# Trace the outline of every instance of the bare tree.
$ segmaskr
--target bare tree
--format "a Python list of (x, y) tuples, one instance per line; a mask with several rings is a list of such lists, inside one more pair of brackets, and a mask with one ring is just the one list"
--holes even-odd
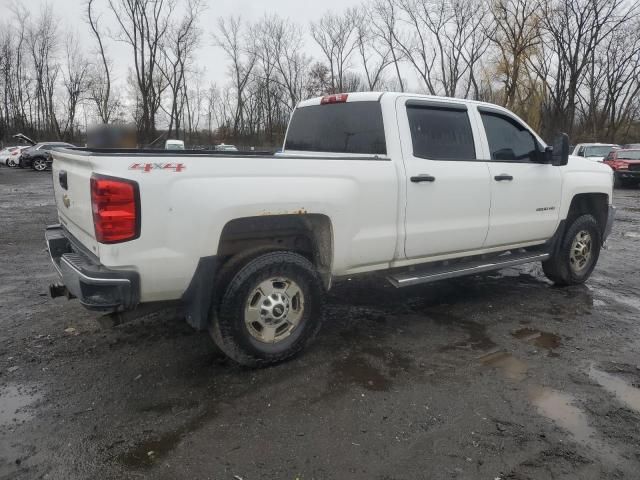
[(498, 0), (493, 5), (492, 12), (494, 20), (494, 28), (488, 35), (497, 52), (498, 59), (497, 66), (497, 72), (503, 85), (500, 102), (511, 110), (523, 99), (517, 94), (524, 84), (529, 59), (535, 62), (536, 50), (541, 40), (540, 33), (540, 26), (541, 18), (539, 14), (542, 7), (542, 0)]
[(77, 39), (73, 36), (69, 36), (65, 42), (66, 59), (62, 82), (66, 96), (65, 109), (65, 121), (64, 126), (61, 132), (61, 137), (69, 141), (73, 139), (75, 122), (78, 107), (79, 103), (83, 100), (88, 88), (88, 81), (89, 69), (87, 60), (79, 49)]
[(373, 20), (370, 14), (366, 13), (364, 10), (360, 10), (360, 15), (355, 19), (356, 25), (356, 39), (357, 49), (360, 59), (360, 64), (364, 72), (365, 86), (370, 92), (380, 88), (384, 81), (383, 74), (386, 68), (395, 62), (390, 44), (380, 39), (370, 27)]
[(244, 113), (245, 91), (256, 63), (256, 55), (253, 49), (248, 48), (248, 44), (247, 39), (244, 33), (242, 19), (239, 17), (218, 18), (218, 31), (214, 36), (214, 40), (215, 44), (223, 49), (231, 62), (230, 69), (236, 97), (236, 104), (233, 125), (233, 131), (234, 135), (238, 135), (244, 127)]
[(162, 44), (158, 67), (166, 81), (168, 89), (171, 95), (170, 100), (168, 136), (171, 136), (175, 125), (175, 137), (179, 136), (180, 125), (184, 106), (187, 101), (186, 78), (191, 73), (195, 52), (199, 42), (201, 32), (198, 26), (198, 18), (202, 10), (202, 0), (188, 0), (184, 16), (177, 22), (171, 25)]
[(409, 28), (409, 34), (404, 36), (399, 32), (394, 33), (396, 41), (407, 59), (421, 78), (427, 91), (433, 95), (440, 94), (453, 97), (457, 95), (468, 96), (469, 84), (475, 83), (474, 68), (487, 46), (483, 25), (487, 17), (487, 8), (482, 0), (443, 0), (436, 2), (429, 0), (398, 0), (399, 7)]
[(35, 80), (36, 128), (43, 130), (46, 134), (60, 136), (60, 131), (56, 116), (54, 100), (55, 86), (60, 68), (55, 57), (58, 46), (58, 32), (56, 26), (56, 21), (51, 7), (45, 4), (40, 11), (35, 23), (30, 24), (27, 33), (27, 40), (34, 68), (33, 72)]
[(91, 89), (91, 97), (96, 107), (98, 114), (102, 123), (107, 124), (118, 103), (112, 101), (111, 86), (111, 65), (106, 53), (102, 35), (97, 24), (101, 21), (100, 15), (96, 15), (93, 9), (95, 0), (87, 0), (86, 7), (86, 19), (89, 25), (91, 31), (96, 39), (98, 46), (98, 54), (100, 58), (102, 70), (96, 69), (92, 72)]
[(578, 93), (584, 81), (584, 74), (594, 56), (595, 50), (617, 29), (637, 16), (640, 9), (640, 4), (632, 4), (629, 8), (624, 0), (550, 0), (545, 5), (543, 20), (542, 62), (530, 62), (531, 67), (536, 71), (547, 87), (549, 98), (547, 113), (549, 120), (548, 129), (553, 130), (559, 129), (572, 133), (576, 122), (576, 113)]
[(373, 0), (371, 4), (371, 12), (369, 15), (371, 32), (387, 46), (396, 73), (396, 77), (401, 91), (404, 92), (404, 82), (400, 70), (400, 62), (402, 59), (402, 53), (397, 41), (398, 17), (398, 11), (395, 0)]
[(319, 46), (327, 60), (331, 76), (331, 93), (346, 91), (345, 86), (345, 78), (347, 70), (351, 65), (352, 55), (357, 48), (357, 27), (360, 14), (359, 10), (355, 8), (350, 8), (338, 13), (327, 13), (317, 22), (311, 22), (311, 33), (313, 38)]
[(273, 17), (273, 27), (271, 31), (271, 46), (276, 69), (279, 74), (275, 81), (281, 82), (288, 95), (287, 109), (291, 111), (304, 96), (311, 62), (311, 57), (304, 53), (304, 36), (299, 26), (278, 17)]
[(640, 104), (638, 97), (640, 93), (640, 39), (639, 22), (636, 21), (616, 29), (594, 52), (593, 57), (586, 70), (584, 85), (578, 92), (578, 108), (585, 127), (585, 134), (594, 140), (599, 139), (614, 141), (618, 137), (623, 126), (629, 126), (637, 115)]
[(170, 27), (170, 20), (176, 5), (174, 0), (107, 0), (119, 27), (119, 34), (117, 38), (131, 47), (133, 58), (133, 64), (138, 92), (137, 97), (140, 109), (138, 128), (140, 140), (147, 142), (155, 138), (156, 130), (156, 115), (161, 103), (162, 90), (166, 87), (157, 71), (158, 60), (162, 43)]

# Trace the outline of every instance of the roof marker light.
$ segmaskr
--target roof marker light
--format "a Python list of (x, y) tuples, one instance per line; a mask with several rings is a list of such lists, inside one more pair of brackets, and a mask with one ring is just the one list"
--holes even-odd
[(341, 94), (335, 94), (323, 96), (320, 103), (321, 105), (339, 103), (343, 103), (347, 102), (348, 94), (344, 93), (339, 93)]

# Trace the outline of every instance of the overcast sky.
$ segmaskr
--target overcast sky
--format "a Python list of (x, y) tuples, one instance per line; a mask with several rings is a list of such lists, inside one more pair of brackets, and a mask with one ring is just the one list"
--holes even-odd
[[(197, 56), (199, 68), (206, 70), (204, 81), (205, 86), (211, 79), (221, 86), (226, 82), (226, 74), (227, 62), (220, 48), (212, 46), (211, 32), (215, 30), (218, 17), (239, 14), (246, 20), (254, 21), (267, 13), (275, 13), (283, 17), (287, 17), (299, 24), (308, 32), (309, 21), (319, 18), (324, 13), (330, 10), (338, 11), (359, 4), (360, 0), (326, 0), (316, 1), (294, 0), (205, 0), (206, 8), (201, 17), (200, 26), (203, 31), (200, 49)], [(76, 33), (79, 40), (87, 51), (92, 51), (95, 47), (95, 40), (85, 22), (85, 0), (48, 0), (60, 22), (60, 32), (71, 31)], [(109, 56), (114, 60), (118, 81), (123, 81), (127, 71), (127, 67), (131, 65), (131, 53), (127, 45), (109, 40), (107, 45)], [(10, 14), (10, 5), (16, 1), (25, 5), (34, 15), (46, 0), (0, 0), (0, 21), (4, 21)], [(97, 9), (104, 12), (101, 18), (100, 29), (116, 31), (117, 25), (107, 8), (107, 0), (95, 0)], [(319, 56), (318, 49), (309, 37), (306, 43), (306, 51), (315, 57)]]

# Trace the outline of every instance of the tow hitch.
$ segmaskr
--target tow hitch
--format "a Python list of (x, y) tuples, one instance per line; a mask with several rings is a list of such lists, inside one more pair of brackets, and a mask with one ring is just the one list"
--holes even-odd
[(58, 283), (53, 283), (49, 285), (49, 293), (51, 298), (55, 298), (59, 297), (64, 296), (69, 300), (76, 298), (67, 288), (64, 284)]

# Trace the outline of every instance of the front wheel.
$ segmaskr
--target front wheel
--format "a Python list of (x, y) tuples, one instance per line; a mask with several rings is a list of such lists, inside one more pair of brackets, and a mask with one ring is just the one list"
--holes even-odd
[(45, 171), (47, 168), (47, 161), (41, 158), (37, 158), (33, 160), (32, 166), (34, 170), (41, 172), (41, 171)]
[(315, 337), (321, 326), (323, 315), (324, 289), (320, 278), (313, 265), (304, 257), (293, 252), (279, 251), (264, 254), (251, 260), (239, 269), (226, 288), (217, 308), (217, 312), (212, 312), (211, 336), (219, 348), (233, 360), (245, 366), (256, 367), (271, 365), (287, 360), (301, 351)]
[(14, 159), (10, 158), (7, 161), (7, 166), (12, 168), (17, 166), (17, 164)]
[(596, 219), (589, 213), (576, 218), (569, 224), (559, 247), (552, 257), (542, 263), (543, 271), (548, 278), (558, 285), (574, 285), (583, 283), (589, 278), (598, 260), (601, 247), (601, 233)]

